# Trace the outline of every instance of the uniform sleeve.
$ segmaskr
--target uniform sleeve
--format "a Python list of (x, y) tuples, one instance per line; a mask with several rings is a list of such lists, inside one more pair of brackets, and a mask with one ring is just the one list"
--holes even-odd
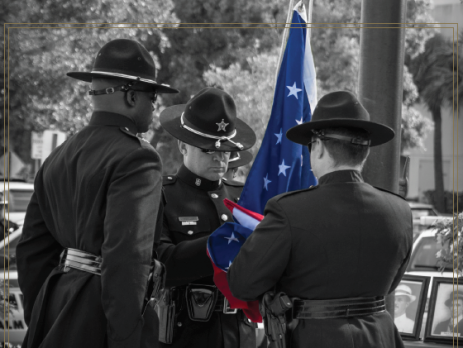
[(291, 231), (289, 222), (280, 206), (276, 200), (270, 200), (267, 204), (264, 213), (265, 217), (246, 241), (230, 267), (227, 277), (232, 294), (239, 299), (246, 301), (256, 300), (260, 296), (270, 289), (276, 284), (283, 274), (289, 261), (291, 246)]
[(141, 332), (143, 324), (142, 313), (144, 297), (146, 289), (155, 238), (155, 229), (159, 206), (161, 201), (161, 191), (162, 183), (160, 158), (154, 150), (143, 147), (133, 152), (117, 165), (107, 192), (107, 198), (106, 213), (104, 225), (104, 240), (101, 251), (103, 260), (101, 270), (102, 293), (101, 298), (103, 307), (108, 323), (108, 347), (140, 347)]
[(211, 262), (206, 252), (208, 236), (203, 237), (190, 241), (184, 241), (178, 244), (174, 244), (171, 239), (169, 230), (166, 222), (164, 220), (160, 244), (157, 250), (160, 261), (166, 265), (166, 287), (181, 286), (202, 278), (213, 275), (213, 270)]
[[(29, 324), (33, 307), (38, 294), (45, 281), (51, 272), (59, 263), (59, 259), (62, 248), (58, 242), (53, 238), (44, 221), (38, 202), (37, 193), (34, 191), (29, 204), (27, 210), (21, 238), (17, 246), (16, 250), (18, 273), (18, 280), (21, 291), (24, 296), (24, 318), (27, 325)], [(39, 171), (36, 178), (35, 185), (40, 183), (43, 171)]]

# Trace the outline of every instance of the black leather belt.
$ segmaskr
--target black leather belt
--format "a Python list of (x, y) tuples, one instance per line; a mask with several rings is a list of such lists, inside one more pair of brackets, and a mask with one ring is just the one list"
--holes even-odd
[(228, 301), (224, 295), (219, 291), (218, 292), (218, 296), (217, 301), (215, 306), (214, 311), (222, 312), (225, 314), (235, 314), (237, 313), (237, 309), (231, 309)]
[(101, 269), (102, 257), (94, 255), (93, 254), (78, 250), (77, 249), (67, 248), (62, 252), (60, 264), (66, 268), (73, 268), (100, 276), (101, 276)]
[(293, 318), (300, 319), (322, 319), (345, 318), (368, 315), (385, 311), (385, 301), (384, 296), (379, 296), (375, 297), (362, 298), (364, 297), (330, 300), (294, 300)]

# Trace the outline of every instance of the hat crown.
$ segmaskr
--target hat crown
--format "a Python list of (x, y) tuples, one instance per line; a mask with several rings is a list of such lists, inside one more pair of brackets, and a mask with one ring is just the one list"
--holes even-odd
[(399, 293), (410, 295), (412, 295), (412, 292), (410, 287), (406, 285), (401, 284), (396, 288), (395, 293), (396, 295), (400, 295)]
[(139, 77), (151, 80), (155, 80), (156, 76), (155, 62), (145, 47), (136, 41), (125, 39), (116, 39), (105, 44), (99, 51), (95, 60), (92, 72), (106, 72)]
[(195, 130), (211, 135), (218, 136), (228, 136), (235, 130), (236, 114), (236, 107), (233, 98), (225, 91), (214, 88), (204, 88), (188, 101), (183, 115), (185, 123), (193, 126)]
[(370, 116), (368, 112), (358, 100), (353, 93), (346, 91), (338, 91), (326, 95), (319, 100), (313, 114), (312, 121), (326, 121), (332, 119), (344, 119), (353, 120), (370, 121)]

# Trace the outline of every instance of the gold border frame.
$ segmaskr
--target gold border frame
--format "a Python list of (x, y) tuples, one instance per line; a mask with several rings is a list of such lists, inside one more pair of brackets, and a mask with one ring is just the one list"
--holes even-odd
[[(10, 48), (9, 41), (10, 29), (199, 29), (284, 29), (289, 27), (292, 23), (4, 23), (4, 92), (6, 89), (6, 82), (8, 86), (8, 94), (4, 96), (4, 169), (8, 167), (8, 172), (6, 173), (7, 181), (3, 180), (4, 190), (8, 187), (8, 202), (9, 200), (9, 163), (10, 155), (6, 160), (6, 141), (9, 149), (9, 64), (9, 54)], [(457, 34), (458, 36), (458, 23), (307, 23), (306, 28), (315, 29), (413, 29), (424, 28), (453, 29), (453, 68), (455, 71), (455, 26), (441, 26), (444, 25), (456, 25)], [(453, 98), (452, 102), (453, 122), (452, 142), (453, 152), (452, 164), (453, 166), (452, 176), (453, 180), (453, 217), (458, 209), (458, 97), (458, 38), (457, 36), (456, 45), (457, 50), (456, 54), (457, 60), (456, 66), (457, 76), (457, 114), (456, 118), (457, 134), (457, 165), (456, 169), (457, 177), (457, 188), (456, 211), (455, 207), (455, 93), (455, 74), (453, 77)], [(4, 300), (9, 297), (9, 262), (8, 264), (8, 281), (4, 283)], [(9, 325), (8, 329), (4, 331), (4, 343), (9, 343)], [(6, 320), (5, 311), (8, 313), (8, 323), (9, 321), (9, 300), (8, 305), (4, 305), (4, 320)], [(46, 26), (49, 25), (61, 25), (66, 24), (71, 26)], [(5, 341), (5, 333), (7, 332), (8, 341)], [(5, 248), (4, 249), (4, 263), (6, 260)], [(8, 57), (6, 57), (6, 49), (8, 45)], [(256, 25), (254, 26), (239, 26), (237, 25)], [(453, 284), (455, 287), (455, 277), (453, 277)], [(379, 25), (395, 25), (393, 26), (377, 26)], [(6, 62), (8, 60), (7, 69), (5, 69)], [(458, 291), (458, 276), (456, 284)], [(8, 207), (8, 221), (9, 219), (9, 205)], [(438, 27), (429, 27), (429, 25), (433, 25)], [(118, 26), (108, 26), (106, 25), (120, 25)], [(170, 25), (173, 27), (167, 27), (164, 25)], [(456, 228), (458, 229), (458, 218)], [(4, 270), (4, 281), (5, 279), (5, 268)], [(186, 27), (183, 25), (193, 25)], [(374, 25), (370, 27), (364, 25)], [(4, 237), (6, 232), (4, 227)], [(5, 237), (3, 242), (5, 246)]]

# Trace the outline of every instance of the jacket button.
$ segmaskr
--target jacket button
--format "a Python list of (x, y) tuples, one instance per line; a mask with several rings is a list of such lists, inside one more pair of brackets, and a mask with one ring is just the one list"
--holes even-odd
[(168, 180), (172, 180), (172, 177), (170, 176), (167, 177)]
[(188, 235), (192, 235), (194, 232), (191, 230), (190, 229), (187, 233)]
[(219, 197), (218, 196), (216, 193), (212, 193), (211, 196), (211, 197), (215, 199)]
[(221, 218), (223, 221), (227, 221), (228, 220), (228, 216), (226, 214), (222, 214), (221, 217)]
[(179, 322), (176, 324), (180, 327), (183, 325), (181, 324), (183, 323)]

